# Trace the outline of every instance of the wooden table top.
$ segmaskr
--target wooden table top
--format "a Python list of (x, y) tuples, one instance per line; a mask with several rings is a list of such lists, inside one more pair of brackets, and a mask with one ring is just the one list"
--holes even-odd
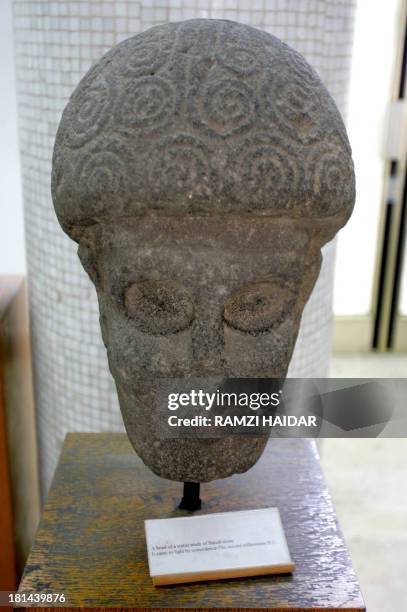
[(297, 567), (293, 575), (271, 576), (197, 583), (155, 588), (149, 575), (144, 530), (144, 519), (178, 516), (186, 513), (177, 509), (182, 493), (182, 484), (161, 479), (150, 472), (133, 451), (125, 434), (99, 433), (95, 434), (68, 434), (36, 538), (20, 587), (20, 592), (65, 593), (65, 607), (122, 608), (265, 609), (277, 612), (344, 610), (355, 612), (365, 610), (359, 587), (322, 474), (314, 441), (298, 439), (272, 439), (258, 464), (243, 474), (201, 485), (202, 513), (240, 510), (275, 506), (279, 508), (291, 555)]

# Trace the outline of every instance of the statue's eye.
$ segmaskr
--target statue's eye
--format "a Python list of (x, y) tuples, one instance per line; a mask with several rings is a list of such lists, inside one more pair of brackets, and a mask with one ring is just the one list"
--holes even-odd
[(141, 331), (155, 335), (164, 335), (178, 332), (188, 328), (194, 318), (194, 308), (188, 292), (180, 285), (173, 281), (144, 281), (130, 285), (124, 291), (124, 305), (127, 313)]
[(293, 306), (295, 298), (293, 291), (282, 281), (270, 281), (265, 282), (260, 282), (244, 287), (229, 298), (224, 307), (224, 319), (227, 324), (234, 328), (244, 332), (252, 333), (256, 333), (268, 331), (279, 325), (282, 322)]

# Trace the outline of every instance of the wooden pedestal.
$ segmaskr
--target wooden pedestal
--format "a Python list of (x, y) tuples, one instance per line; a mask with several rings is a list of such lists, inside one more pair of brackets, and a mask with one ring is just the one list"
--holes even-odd
[(105, 610), (116, 607), (137, 609), (154, 608), (268, 609), (274, 612), (335, 611), (344, 610), (356, 612), (365, 610), (359, 587), (323, 478), (314, 442), (300, 439), (276, 439), (271, 441), (261, 459), (248, 473), (202, 485), (201, 495), (203, 502), (201, 513), (206, 513), (277, 506), (280, 511), (290, 551), (297, 568), (293, 575), (259, 577), (163, 587), (154, 587), (149, 577), (143, 520), (183, 515), (177, 508), (182, 494), (182, 484), (161, 479), (150, 472), (136, 455), (124, 434), (68, 434), (32, 551), (20, 587), (20, 593), (40, 592), (65, 593), (67, 608), (91, 607)]

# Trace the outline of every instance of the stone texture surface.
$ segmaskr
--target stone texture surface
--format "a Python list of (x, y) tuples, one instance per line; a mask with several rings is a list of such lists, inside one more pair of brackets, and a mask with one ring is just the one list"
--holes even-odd
[(301, 56), (273, 36), (234, 22), (201, 19), (155, 27), (114, 47), (86, 75), (73, 94), (63, 114), (54, 149), (52, 188), (55, 207), (61, 226), (79, 245), (79, 256), (98, 292), (102, 333), (130, 441), (148, 466), (157, 474), (175, 480), (207, 481), (249, 469), (260, 456), (266, 441), (262, 438), (206, 440), (157, 439), (155, 402), (160, 379), (194, 377), (285, 377), (298, 331), (302, 310), (319, 273), (321, 248), (348, 219), (354, 204), (354, 176), (349, 144), (339, 112), (320, 79)]

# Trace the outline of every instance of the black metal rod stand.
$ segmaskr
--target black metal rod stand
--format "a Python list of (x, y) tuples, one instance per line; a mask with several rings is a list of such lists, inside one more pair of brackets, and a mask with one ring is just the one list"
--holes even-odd
[(200, 488), (200, 483), (192, 482), (184, 482), (183, 497), (179, 505), (179, 509), (186, 510), (192, 512), (201, 509)]

